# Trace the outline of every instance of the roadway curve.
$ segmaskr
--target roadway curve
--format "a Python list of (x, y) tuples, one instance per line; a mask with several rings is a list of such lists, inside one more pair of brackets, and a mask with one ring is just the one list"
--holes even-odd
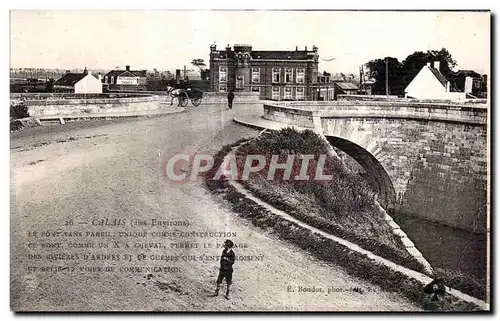
[[(161, 165), (167, 156), (177, 152), (198, 150), (214, 153), (222, 146), (242, 138), (255, 135), (259, 132), (231, 122), (236, 112), (212, 105), (199, 107), (184, 113), (147, 119), (83, 122), (30, 128), (11, 135), (11, 308), (16, 311), (135, 310), (151, 311), (174, 310), (390, 310), (418, 310), (417, 306), (395, 294), (383, 291), (365, 281), (354, 278), (337, 266), (316, 260), (306, 252), (255, 227), (248, 221), (237, 216), (221, 198), (208, 192), (200, 181), (179, 184), (166, 181), (161, 175)], [(82, 224), (77, 227), (63, 228), (64, 221), (89, 222), (94, 217), (120, 218), (129, 220), (134, 218), (190, 221), (190, 226), (186, 230), (236, 232), (235, 243), (245, 243), (249, 248), (235, 249), (236, 255), (263, 255), (263, 261), (245, 260), (236, 262), (231, 300), (210, 297), (218, 270), (218, 262), (208, 260), (171, 263), (137, 262), (135, 255), (131, 264), (120, 261), (93, 262), (80, 260), (50, 261), (28, 259), (27, 254), (68, 253), (83, 253), (67, 249), (40, 249), (42, 239), (30, 237), (27, 231), (52, 231), (60, 229), (67, 231), (126, 231), (132, 228), (102, 228)], [(135, 254), (153, 254), (220, 255), (221, 249), (189, 249), (178, 251), (156, 249), (142, 250), (123, 250), (123, 243), (162, 242), (168, 246), (179, 238), (125, 238), (105, 238), (79, 237), (76, 242), (120, 242), (121, 249), (92, 249), (94, 253)], [(166, 273), (116, 273), (78, 272), (78, 268), (92, 266), (171, 266), (180, 268), (180, 272)], [(357, 287), (364, 290), (363, 294), (350, 291), (326, 294), (287, 292), (288, 285), (295, 287), (300, 286), (332, 287), (346, 289)], [(27, 272), (27, 266), (58, 266), (77, 268), (74, 272)], [(222, 237), (209, 239), (184, 238), (183, 241), (215, 243), (224, 241)], [(161, 231), (157, 228), (136, 228), (135, 231)], [(241, 115), (259, 106), (246, 106), (247, 111), (237, 111)], [(37, 248), (27, 248), (30, 242), (37, 242)]]

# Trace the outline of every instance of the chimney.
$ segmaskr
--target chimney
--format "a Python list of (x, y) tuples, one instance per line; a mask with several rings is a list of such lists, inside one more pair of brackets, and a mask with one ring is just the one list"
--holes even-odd
[(427, 62), (427, 67), (431, 67), (431, 62)]
[(307, 53), (307, 46), (305, 46), (305, 50)]
[(86, 65), (83, 72), (86, 76), (88, 73), (88, 71)]
[(298, 46), (296, 46), (296, 51), (298, 51)]
[(102, 75), (99, 71), (98, 75), (98, 79), (101, 83), (102, 81)]
[(130, 65), (126, 65), (126, 71), (130, 71)]
[(175, 78), (177, 84), (181, 83), (180, 82), (181, 75), (181, 71), (180, 69), (176, 69)]
[(434, 68), (438, 70), (439, 72), (440, 70), (440, 61), (435, 61), (434, 64)]

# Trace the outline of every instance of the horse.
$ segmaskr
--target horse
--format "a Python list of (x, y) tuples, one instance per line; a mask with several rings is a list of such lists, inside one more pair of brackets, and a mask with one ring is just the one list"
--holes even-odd
[(186, 99), (185, 94), (186, 96), (185, 90), (183, 89), (176, 89), (173, 87), (169, 85), (167, 87), (167, 95), (170, 95), (171, 99), (171, 102), (170, 107), (171, 105), (172, 107), (174, 98), (177, 98), (178, 102), (178, 106), (181, 106), (182, 99)]

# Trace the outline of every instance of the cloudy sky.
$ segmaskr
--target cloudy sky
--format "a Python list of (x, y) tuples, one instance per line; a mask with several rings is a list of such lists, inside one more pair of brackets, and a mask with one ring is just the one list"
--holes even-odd
[(484, 12), (398, 12), (280, 11), (11, 11), (11, 67), (52, 68), (71, 69), (86, 66), (90, 68), (111, 69), (128, 64), (134, 69), (170, 69), (181, 68), (195, 58), (208, 60), (209, 46), (215, 42), (220, 49), (228, 44), (243, 43), (251, 44), (255, 50), (293, 50), (316, 45), (319, 49), (320, 58), (336, 58), (330, 62), (321, 61), (320, 71), (357, 73), (360, 65), (372, 59), (392, 56), (402, 60), (414, 51), (447, 48), (457, 62), (459, 69), (473, 69), (482, 73), (488, 73), (490, 64), (490, 15)]

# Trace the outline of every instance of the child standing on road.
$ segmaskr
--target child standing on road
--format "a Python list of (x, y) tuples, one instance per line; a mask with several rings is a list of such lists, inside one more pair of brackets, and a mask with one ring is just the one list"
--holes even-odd
[(235, 254), (231, 248), (235, 245), (231, 240), (227, 239), (224, 243), (224, 249), (221, 256), (220, 263), (220, 267), (219, 274), (217, 279), (216, 284), (215, 296), (218, 296), (220, 287), (220, 285), (224, 279), (226, 279), (227, 287), (225, 298), (229, 300), (230, 286), (232, 282), (233, 265), (235, 261)]

